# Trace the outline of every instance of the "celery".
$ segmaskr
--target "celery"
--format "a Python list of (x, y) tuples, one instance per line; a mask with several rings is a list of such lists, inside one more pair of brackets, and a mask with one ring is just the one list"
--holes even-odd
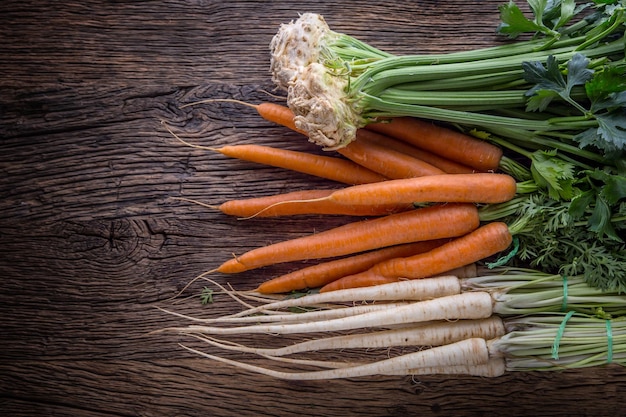
[[(356, 129), (372, 121), (387, 117), (415, 116), (487, 131), (505, 126), (517, 130), (519, 135), (540, 136), (553, 131), (567, 132), (575, 145), (582, 143), (595, 146), (604, 151), (622, 151), (626, 142), (623, 88), (610, 92), (602, 81), (608, 72), (604, 68), (620, 68), (624, 60), (624, 4), (623, 0), (613, 4), (597, 3), (593, 8), (577, 7), (570, 1), (545, 2), (542, 6), (534, 5), (535, 20), (526, 19), (513, 2), (501, 7), (502, 22), (499, 32), (513, 37), (525, 31), (537, 32), (534, 39), (470, 51), (445, 54), (396, 56), (385, 53), (345, 34), (332, 31), (321, 16), (306, 13), (295, 22), (283, 26), (272, 42), (272, 67), (277, 84), (289, 90), (289, 105), (296, 114), (299, 127), (310, 133), (313, 140), (328, 148), (340, 147), (354, 140)], [(570, 106), (568, 116), (555, 116), (547, 104), (557, 102)], [(521, 109), (516, 118), (500, 115), (503, 106)], [(591, 10), (581, 21), (566, 26), (581, 10)], [(586, 84), (587, 91), (574, 97), (572, 90)], [(591, 105), (603, 101), (602, 107)], [(313, 70), (310, 65), (322, 65)]]

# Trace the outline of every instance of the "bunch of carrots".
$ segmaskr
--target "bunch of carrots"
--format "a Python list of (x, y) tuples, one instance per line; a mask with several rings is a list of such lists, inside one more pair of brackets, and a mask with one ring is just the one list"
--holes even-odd
[[(229, 145), (214, 150), (227, 156), (306, 173), (346, 184), (334, 190), (306, 190), (256, 198), (228, 201), (217, 207), (224, 213), (242, 218), (280, 216), (303, 214), (330, 214), (368, 217), (326, 231), (257, 248), (228, 260), (211, 272), (231, 274), (280, 263), (314, 259), (334, 258), (261, 283), (256, 290), (261, 293), (284, 293), (296, 290), (319, 288), (321, 292), (375, 285), (406, 279), (424, 278), (465, 267), (504, 251), (512, 244), (512, 233), (504, 222), (482, 222), (478, 205), (508, 202), (518, 193), (518, 184), (512, 176), (497, 172), (502, 156), (502, 150), (496, 146), (453, 130), (410, 118), (400, 118), (389, 122), (373, 124), (359, 131), (357, 140), (337, 151), (338, 156), (324, 156), (257, 145)], [(271, 102), (253, 106), (263, 118), (298, 131), (293, 124), (293, 113), (286, 107)]]

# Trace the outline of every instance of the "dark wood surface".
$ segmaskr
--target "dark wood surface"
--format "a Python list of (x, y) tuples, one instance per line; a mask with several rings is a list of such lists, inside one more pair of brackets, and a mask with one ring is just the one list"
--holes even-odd
[[(279, 25), (306, 11), (321, 12), (333, 27), (394, 53), (452, 51), (502, 43), (493, 31), (498, 22), (497, 1), (400, 2), (298, 1), (253, 2), (241, 1), (92, 1), (72, 2), (4, 0), (0, 5), (0, 238), (0, 414), (10, 416), (167, 416), (348, 415), (371, 416), (479, 416), (488, 415), (583, 416), (620, 415), (626, 372), (616, 366), (554, 373), (509, 374), (495, 379), (456, 377), (375, 377), (326, 382), (286, 382), (245, 372), (197, 357), (177, 346), (186, 338), (149, 332), (185, 321), (160, 312), (158, 306), (201, 316), (224, 314), (238, 308), (223, 297), (210, 306), (200, 306), (197, 295), (204, 284), (198, 283), (185, 292), (194, 298), (169, 300), (197, 274), (213, 268), (231, 255), (270, 242), (298, 236), (351, 221), (347, 218), (314, 216), (278, 220), (256, 219), (242, 222), (172, 198), (181, 196), (209, 203), (318, 186), (333, 187), (331, 182), (222, 157), (208, 151), (189, 148), (177, 141), (160, 125), (163, 119), (188, 141), (209, 146), (230, 143), (263, 143), (293, 149), (320, 151), (297, 135), (262, 120), (250, 108), (222, 103), (180, 109), (181, 104), (207, 97), (234, 98), (256, 103), (269, 99), (268, 44)], [(214, 277), (239, 289), (253, 289), (260, 281), (297, 265), (285, 265), (233, 276)]]

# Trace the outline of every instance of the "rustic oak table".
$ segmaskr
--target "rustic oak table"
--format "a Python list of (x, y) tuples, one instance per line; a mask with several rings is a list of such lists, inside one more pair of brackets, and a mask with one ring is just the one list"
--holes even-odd
[[(279, 25), (306, 11), (321, 12), (334, 29), (349, 33), (392, 53), (455, 51), (501, 43), (495, 32), (501, 0), (474, 2), (461, 1), (363, 2), (339, 1), (85, 1), (75, 2), (4, 0), (0, 5), (0, 272), (0, 414), (8, 416), (271, 416), (298, 415), (421, 416), (456, 415), (583, 416), (620, 415), (626, 371), (614, 365), (585, 370), (544, 373), (509, 374), (495, 379), (464, 377), (372, 377), (333, 381), (287, 382), (253, 374), (204, 359), (182, 349), (177, 343), (195, 343), (174, 333), (149, 334), (156, 329), (188, 323), (155, 308), (160, 307), (201, 317), (230, 313), (239, 307), (221, 295), (204, 307), (197, 297), (205, 282), (194, 283), (181, 297), (171, 300), (195, 275), (215, 267), (233, 253), (345, 223), (346, 217), (311, 216), (277, 220), (259, 219), (240, 221), (174, 198), (183, 197), (214, 204), (234, 197), (249, 197), (306, 188), (337, 186), (328, 181), (223, 157), (213, 152), (184, 146), (164, 128), (162, 121), (191, 143), (208, 146), (237, 143), (262, 143), (290, 149), (322, 152), (300, 136), (260, 119), (252, 109), (228, 102), (181, 108), (182, 104), (205, 98), (233, 98), (254, 103), (275, 99), (268, 68), (268, 44)], [(233, 276), (214, 276), (218, 281), (243, 290), (296, 265), (283, 265)], [(267, 364), (264, 360), (249, 358), (252, 363)], [(281, 344), (279, 337), (268, 343)]]

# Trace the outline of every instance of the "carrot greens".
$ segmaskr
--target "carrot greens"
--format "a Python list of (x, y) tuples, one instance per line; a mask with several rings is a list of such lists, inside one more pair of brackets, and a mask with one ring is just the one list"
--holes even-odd
[[(536, 191), (519, 195), (515, 198), (505, 203), (487, 205), (480, 208), (480, 218), (484, 221), (503, 221), (508, 224), (512, 234), (518, 238), (519, 248), (513, 263), (529, 265), (547, 272), (563, 274), (568, 276), (581, 275), (589, 285), (606, 290), (617, 290), (626, 293), (626, 246), (622, 237), (626, 228), (626, 202), (618, 202), (614, 197), (623, 195), (626, 178), (614, 176), (597, 189), (595, 184), (570, 201), (566, 201), (550, 198), (546, 192)], [(602, 171), (598, 171), (590, 175), (607, 175)]]

